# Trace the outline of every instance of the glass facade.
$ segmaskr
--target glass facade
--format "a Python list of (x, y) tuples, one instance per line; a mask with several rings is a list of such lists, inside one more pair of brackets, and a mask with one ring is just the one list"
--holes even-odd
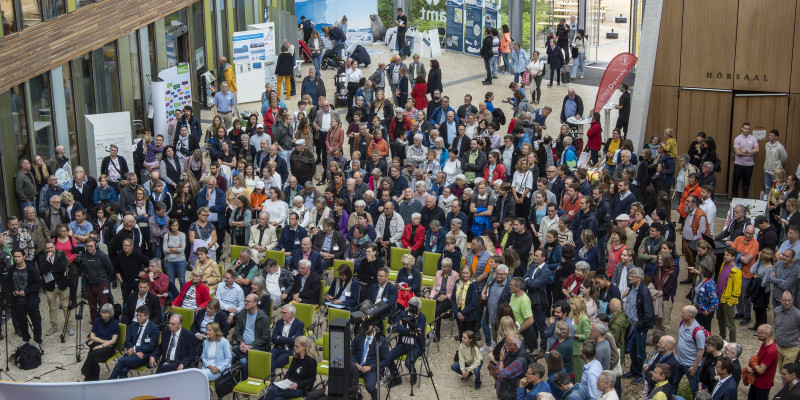
[(14, 0), (0, 0), (0, 18), (2, 21), (3, 36), (13, 33), (18, 31), (17, 20), (14, 4)]
[(32, 127), (30, 140), (30, 144), (33, 155), (38, 154), (48, 163), (54, 156), (54, 150), (56, 146), (52, 104), (50, 74), (46, 73), (34, 78), (28, 81), (28, 94), (29, 113)]
[(95, 91), (98, 109), (97, 113), (105, 113), (121, 111), (121, 100), (116, 41), (93, 51), (92, 55)]
[[(75, 104), (73, 96), (74, 94), (72, 76), (72, 71), (70, 63), (65, 63), (62, 67), (62, 72), (63, 80), (67, 129), (69, 140), (69, 156), (72, 161), (76, 160), (80, 161), (80, 156), (78, 138), (77, 134), (78, 130), (76, 122), (76, 112), (74, 104)], [(54, 95), (58, 95), (56, 92)]]
[(11, 105), (12, 120), (15, 145), (18, 156), (23, 156), (29, 154), (28, 140), (29, 136), (27, 117), (27, 107), (25, 97), (25, 84), (19, 84), (9, 89)]

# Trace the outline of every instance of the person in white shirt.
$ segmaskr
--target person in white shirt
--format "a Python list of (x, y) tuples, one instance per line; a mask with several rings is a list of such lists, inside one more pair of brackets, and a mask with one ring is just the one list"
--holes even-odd
[(258, 264), (264, 259), (267, 250), (273, 249), (277, 245), (278, 241), (276, 232), (276, 228), (269, 224), (270, 214), (263, 210), (259, 215), (257, 224), (251, 226), (249, 246), (254, 251), (252, 255), (253, 260)]
[(614, 388), (616, 378), (616, 374), (609, 370), (605, 370), (601, 372), (596, 384), (597, 388), (601, 394), (597, 400), (620, 400)]
[(701, 194), (702, 202), (698, 207), (705, 212), (709, 227), (710, 235), (712, 238), (715, 234), (714, 229), (714, 221), (716, 217), (717, 208), (713, 200), (713, 188), (707, 185), (702, 187)]
[(244, 309), (244, 295), (240, 286), (235, 284), (236, 272), (232, 270), (229, 270), (225, 272), (223, 284), (217, 286), (216, 297), (220, 302), (221, 311), (223, 315), (227, 315), (228, 324), (231, 325), (236, 314), (240, 312)]
[(530, 62), (527, 67), (528, 72), (530, 76), (531, 85), (535, 84), (536, 89), (531, 91), (531, 99), (534, 104), (538, 104), (541, 96), (541, 85), (545, 63), (540, 58), (539, 51), (534, 51)]

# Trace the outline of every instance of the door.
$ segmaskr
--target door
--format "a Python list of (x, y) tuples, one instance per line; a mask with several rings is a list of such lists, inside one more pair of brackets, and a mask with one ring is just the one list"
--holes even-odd
[(721, 90), (700, 90), (689, 88), (682, 88), (679, 99), (677, 129), (677, 138), (679, 154), (686, 153), (691, 143), (695, 139), (698, 132), (705, 132), (707, 136), (714, 138), (718, 156), (721, 160), (721, 172), (716, 174), (717, 185), (715, 189), (716, 193), (727, 192), (728, 179), (723, 178), (728, 176), (729, 165), (727, 161), (730, 138), (731, 116), (730, 112), (733, 101), (733, 95), (731, 91)]
[[(774, 128), (781, 133), (779, 140), (786, 145), (786, 133), (789, 105), (788, 94), (736, 94), (734, 98), (729, 152), (733, 155), (733, 141), (740, 132), (742, 124), (746, 122), (751, 124), (752, 132), (759, 140), (759, 151), (756, 156), (754, 171), (750, 183), (750, 190), (746, 197), (753, 198), (759, 195), (764, 185), (763, 167), (765, 156), (764, 148), (766, 133)], [(732, 173), (728, 175), (729, 188), (732, 181)], [(730, 161), (732, 170), (733, 160), (731, 156)], [(728, 190), (729, 198), (733, 194)]]

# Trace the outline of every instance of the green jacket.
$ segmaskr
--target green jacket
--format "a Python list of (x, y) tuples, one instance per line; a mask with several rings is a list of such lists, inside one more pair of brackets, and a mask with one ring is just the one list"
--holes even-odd
[(589, 338), (591, 333), (591, 324), (587, 316), (583, 315), (578, 321), (573, 321), (574, 327), (575, 337), (573, 343), (573, 355), (579, 355), (582, 347), (585, 340)]
[[(270, 320), (266, 313), (262, 310), (258, 308), (254, 329), (254, 340), (250, 344), (253, 349), (258, 350), (266, 351), (271, 341), (270, 328)], [(247, 311), (244, 310), (236, 314), (236, 324), (233, 338), (234, 344), (237, 344), (243, 340), (243, 335), (246, 324)]]
[(625, 341), (627, 330), (629, 325), (629, 321), (627, 316), (624, 312), (620, 311), (610, 319), (609, 324), (609, 331), (612, 335), (614, 337), (614, 341), (618, 349), (620, 349), (621, 355), (625, 355)]

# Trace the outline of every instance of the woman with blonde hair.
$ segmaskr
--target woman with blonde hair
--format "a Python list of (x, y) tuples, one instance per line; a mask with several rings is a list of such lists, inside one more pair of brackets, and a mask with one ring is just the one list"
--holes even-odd
[(585, 299), (578, 296), (570, 298), (571, 313), (571, 317), (574, 324), (574, 336), (572, 350), (572, 360), (576, 382), (580, 382), (583, 370), (584, 362), (580, 352), (584, 342), (590, 337), (591, 329), (591, 325), (588, 316)]
[[(210, 173), (209, 167), (204, 158), (203, 151), (199, 149), (195, 149), (191, 156), (187, 157), (183, 166), (183, 171), (190, 175), (194, 182), (196, 182), (209, 175)], [(186, 182), (191, 180), (184, 178)], [(199, 191), (199, 183), (198, 185), (197, 191)], [(193, 195), (197, 195), (195, 191)]]
[(223, 372), (230, 368), (232, 360), (231, 346), (229, 342), (223, 335), (220, 325), (216, 322), (211, 322), (206, 325), (206, 338), (203, 342), (201, 360), (201, 371), (207, 376), (209, 381), (212, 382), (219, 378)]
[(495, 338), (496, 344), (493, 349), (489, 354), (491, 364), (498, 364), (500, 360), (500, 355), (501, 351), (504, 347), (506, 337), (509, 335), (518, 333), (518, 327), (513, 317), (513, 310), (512, 312), (512, 316), (500, 316), (498, 311), (498, 326)]
[(317, 364), (316, 357), (318, 356), (316, 347), (311, 339), (306, 336), (301, 336), (294, 339), (294, 351), (291, 363), (284, 376), (284, 381), (290, 381), (291, 383), (288, 388), (282, 389), (276, 385), (271, 386), (264, 398), (266, 400), (281, 400), (301, 397), (305, 397), (308, 392), (312, 390), (316, 377), (316, 372)]
[(459, 275), (460, 279), (457, 283), (453, 291), (455, 298), (451, 302), (453, 315), (455, 315), (458, 329), (458, 337), (460, 341), (465, 331), (475, 331), (478, 314), (478, 303), (480, 295), (480, 291), (477, 283), (474, 279), (472, 269), (468, 266), (464, 266), (461, 270)]
[(522, 268), (518, 268), (521, 262), (518, 253), (514, 250), (510, 248), (503, 249), (502, 255), (504, 259), (504, 264), (508, 266), (509, 272), (509, 278), (520, 276), (518, 277), (522, 277), (525, 272), (525, 268), (528, 266), (522, 266)]

